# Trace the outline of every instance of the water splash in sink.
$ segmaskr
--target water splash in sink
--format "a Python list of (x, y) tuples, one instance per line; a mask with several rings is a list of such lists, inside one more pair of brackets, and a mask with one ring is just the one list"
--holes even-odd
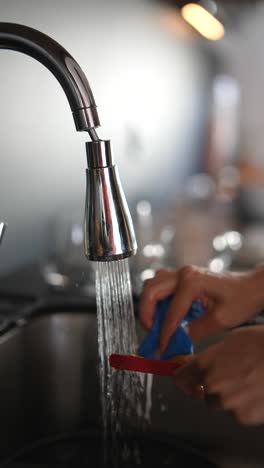
[(108, 464), (110, 460), (116, 466), (132, 458), (135, 465), (140, 463), (137, 447), (132, 447), (130, 442), (123, 442), (129, 428), (141, 429), (144, 422), (144, 413), (143, 409), (145, 394), (144, 378), (140, 374), (122, 371), (114, 371), (109, 365), (108, 357), (113, 353), (135, 353), (137, 346), (136, 330), (128, 259), (118, 261), (96, 263), (96, 288), (99, 354), (103, 429), (105, 441), (105, 463)]

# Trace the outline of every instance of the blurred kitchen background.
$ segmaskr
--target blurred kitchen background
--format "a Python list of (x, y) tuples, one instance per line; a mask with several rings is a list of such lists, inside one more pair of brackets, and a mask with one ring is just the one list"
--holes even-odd
[[(102, 126), (99, 132), (100, 137), (112, 140), (115, 157), (136, 228), (139, 249), (136, 257), (131, 260), (133, 290), (136, 297), (140, 294), (142, 282), (162, 266), (179, 266), (189, 263), (206, 266), (213, 271), (249, 268), (264, 260), (264, 90), (264, 59), (261, 52), (264, 39), (264, 1), (205, 0), (191, 5), (187, 1), (129, 0), (19, 0), (0, 0), (1, 21), (21, 23), (40, 30), (61, 43), (78, 61), (88, 77), (97, 103)], [(85, 191), (86, 158), (84, 145), (88, 135), (75, 132), (67, 101), (61, 87), (48, 70), (31, 58), (18, 53), (1, 50), (0, 83), (1, 160), (0, 179), (0, 220), (8, 224), (0, 249), (0, 297), (18, 296), (33, 297), (45, 294), (62, 294), (94, 298), (93, 266), (84, 259), (82, 227)]]

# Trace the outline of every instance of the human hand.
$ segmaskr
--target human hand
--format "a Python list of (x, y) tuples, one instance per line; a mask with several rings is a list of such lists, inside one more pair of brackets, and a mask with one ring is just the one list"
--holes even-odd
[(147, 329), (151, 329), (156, 303), (174, 292), (174, 297), (171, 302), (160, 333), (159, 353), (162, 353), (166, 348), (170, 338), (186, 314), (192, 302), (196, 299), (201, 299), (206, 311), (202, 316), (188, 325), (188, 330), (193, 342), (204, 336), (226, 329), (234, 327), (247, 320), (257, 313), (262, 308), (264, 283), (262, 270), (239, 273), (229, 273), (216, 274), (202, 268), (187, 266), (178, 270), (170, 269), (159, 270), (154, 278), (145, 282), (140, 304), (140, 318), (142, 323)]
[(198, 354), (186, 365), (178, 370), (175, 375), (175, 382), (177, 386), (187, 394), (197, 395), (197, 390), (203, 384), (208, 402), (212, 399), (217, 401), (218, 407), (232, 412), (236, 418), (241, 424), (250, 425), (256, 425), (264, 423), (264, 344), (264, 326), (260, 325), (241, 328), (228, 333), (222, 342), (215, 345), (211, 346), (204, 351)]

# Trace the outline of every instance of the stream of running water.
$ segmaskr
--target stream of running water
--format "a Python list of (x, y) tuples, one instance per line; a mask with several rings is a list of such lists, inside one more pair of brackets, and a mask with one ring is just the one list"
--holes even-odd
[(135, 443), (129, 435), (131, 427), (137, 430), (142, 430), (147, 423), (150, 402), (145, 400), (150, 391), (146, 392), (146, 376), (135, 372), (113, 370), (109, 364), (109, 357), (112, 353), (135, 354), (137, 349), (137, 342), (136, 327), (128, 259), (109, 262), (96, 262), (96, 289), (98, 332), (99, 358), (99, 365), (104, 443), (104, 463), (108, 466), (118, 467), (127, 463), (133, 464), (132, 466), (140, 464), (140, 454)]

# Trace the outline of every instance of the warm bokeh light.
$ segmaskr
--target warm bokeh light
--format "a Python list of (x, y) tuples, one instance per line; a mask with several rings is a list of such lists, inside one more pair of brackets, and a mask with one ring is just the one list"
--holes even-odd
[(206, 38), (210, 40), (218, 40), (223, 37), (225, 32), (224, 27), (218, 20), (205, 9), (201, 6), (193, 3), (189, 3), (181, 9), (181, 13), (184, 19), (192, 26), (202, 35)]
[(163, 8), (159, 13), (159, 21), (163, 28), (178, 38), (184, 40), (185, 42), (190, 41), (194, 39), (194, 35), (192, 30), (187, 26), (181, 15), (176, 8)]

